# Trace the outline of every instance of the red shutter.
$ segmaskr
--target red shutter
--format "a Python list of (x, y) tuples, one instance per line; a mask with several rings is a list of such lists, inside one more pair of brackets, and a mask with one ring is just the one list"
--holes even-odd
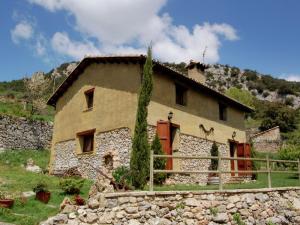
[[(157, 133), (160, 139), (161, 144), (164, 151), (166, 155), (172, 155), (171, 141), (170, 128), (170, 122), (166, 121), (158, 121), (157, 124)], [(167, 160), (166, 169), (168, 170), (172, 170), (172, 159), (170, 158), (168, 159)]]

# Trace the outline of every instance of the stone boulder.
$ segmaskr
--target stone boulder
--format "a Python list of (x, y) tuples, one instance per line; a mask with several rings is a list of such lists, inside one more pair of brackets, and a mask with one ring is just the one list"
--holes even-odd
[(36, 173), (41, 173), (42, 171), (42, 170), (39, 166), (35, 165), (34, 160), (30, 158), (27, 160), (27, 161), (25, 169), (27, 170), (25, 171), (28, 171)]

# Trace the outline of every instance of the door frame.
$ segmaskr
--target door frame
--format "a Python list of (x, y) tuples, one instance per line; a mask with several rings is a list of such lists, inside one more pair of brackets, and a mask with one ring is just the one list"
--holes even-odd
[[(232, 157), (237, 157), (237, 150), (239, 142), (235, 140), (231, 139), (228, 139), (229, 144), (229, 156)], [(231, 176), (234, 177), (234, 176), (238, 176), (238, 164), (237, 160), (230, 160), (230, 168), (232, 172), (231, 171)], [(230, 145), (232, 144), (234, 145), (234, 149), (233, 156), (231, 154), (231, 147)]]

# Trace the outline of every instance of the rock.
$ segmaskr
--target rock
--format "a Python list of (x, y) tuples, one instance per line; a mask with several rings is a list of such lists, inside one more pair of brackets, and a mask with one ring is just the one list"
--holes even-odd
[(235, 203), (241, 200), (239, 196), (235, 195), (228, 197), (228, 202), (233, 203)]
[(90, 198), (88, 202), (88, 204), (89, 208), (94, 209), (98, 208), (100, 204), (101, 203), (97, 202), (99, 201), (93, 198)]
[(257, 193), (256, 195), (255, 193), (255, 198), (261, 202), (264, 202), (268, 200), (269, 199), (268, 195), (261, 193)]
[(72, 212), (67, 216), (71, 219), (75, 219), (77, 217), (75, 213), (73, 212)]
[(70, 213), (76, 211), (77, 207), (74, 205), (66, 205), (61, 212), (64, 213)]
[(68, 219), (68, 216), (65, 214), (60, 214), (56, 215), (54, 218), (53, 216), (53, 221), (55, 224), (58, 223), (66, 223)]
[(226, 209), (230, 209), (235, 207), (235, 204), (231, 203), (229, 203), (226, 207)]
[(185, 200), (185, 205), (188, 206), (196, 207), (201, 205), (200, 201), (199, 201), (194, 198), (189, 198)]
[(296, 210), (300, 210), (300, 200), (298, 198), (294, 198), (293, 201), (293, 208), (298, 209)]
[(125, 210), (127, 213), (132, 214), (137, 213), (138, 212), (138, 208), (136, 207), (126, 207)]
[(35, 173), (41, 173), (42, 171), (42, 170), (39, 166), (35, 165), (33, 166), (26, 166), (25, 170), (26, 168), (26, 172), (27, 171)]
[(65, 205), (70, 205), (71, 204), (71, 200), (67, 197), (65, 197), (60, 205), (60, 210), (62, 210), (67, 206)]
[(164, 218), (160, 218), (162, 219), (159, 219), (158, 223), (155, 224), (159, 225), (171, 225), (172, 224), (170, 220)]
[(131, 219), (128, 224), (129, 225), (140, 225), (141, 224), (138, 220), (132, 219)]
[(97, 221), (98, 219), (98, 217), (96, 213), (88, 213), (86, 219), (87, 223), (93, 223)]
[(218, 213), (217, 216), (213, 217), (213, 221), (219, 223), (225, 223), (229, 221), (229, 217), (228, 217), (227, 213)]
[(26, 198), (28, 198), (35, 195), (36, 194), (32, 191), (27, 191), (29, 192), (22, 192), (22, 196)]

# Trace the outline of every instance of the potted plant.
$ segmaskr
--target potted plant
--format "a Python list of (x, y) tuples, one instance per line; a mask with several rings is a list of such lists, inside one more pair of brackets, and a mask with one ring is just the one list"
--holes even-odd
[(49, 202), (51, 195), (52, 194), (48, 191), (48, 187), (46, 183), (44, 182), (39, 182), (33, 189), (33, 190), (36, 194), (36, 199), (46, 204)]
[[(208, 184), (219, 184), (219, 178), (218, 173), (210, 173), (208, 176)], [(218, 147), (216, 143), (217, 142), (213, 142), (213, 145), (212, 145), (210, 153), (211, 153), (211, 156), (217, 157), (219, 153), (218, 151)], [(217, 171), (218, 167), (218, 159), (211, 159), (211, 161), (210, 170), (215, 171)]]
[(74, 198), (74, 200), (77, 206), (78, 205), (81, 206), (79, 205), (84, 205), (85, 204), (85, 200), (79, 195), (75, 195)]
[(7, 196), (4, 192), (0, 192), (0, 207), (6, 208), (10, 208), (12, 207), (14, 203), (14, 199), (7, 197)]

